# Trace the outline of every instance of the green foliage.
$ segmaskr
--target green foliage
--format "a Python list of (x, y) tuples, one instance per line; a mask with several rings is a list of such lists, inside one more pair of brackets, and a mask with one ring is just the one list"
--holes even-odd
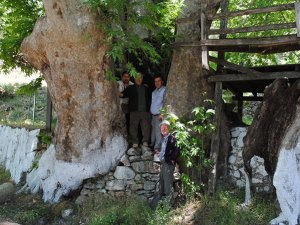
[(21, 95), (23, 94), (28, 95), (28, 96), (33, 94), (37, 94), (37, 93), (39, 89), (40, 87), (41, 89), (43, 78), (41, 77), (39, 77), (37, 78), (29, 83), (29, 84), (24, 85), (20, 86), (18, 90), (16, 92), (17, 95)]
[(1, 67), (1, 71), (7, 72), (14, 68), (19, 67), (25, 72), (29, 74), (32, 72), (32, 68), (22, 57), (20, 53), (20, 47), (23, 40), (26, 37), (32, 32), (34, 25), (38, 17), (40, 17), (43, 13), (42, 0), (2, 0), (0, 3), (0, 60), (3, 60), (3, 64)]
[(42, 144), (50, 145), (52, 142), (52, 136), (51, 132), (43, 131), (41, 131), (38, 136), (39, 142), (44, 143)]
[[(272, 54), (267, 54), (265, 55), (253, 53), (239, 53), (229, 52), (225, 54), (225, 58), (229, 61), (236, 64), (246, 66), (248, 67), (261, 66), (283, 64), (297, 64), (300, 56), (300, 51), (295, 51), (293, 52), (280, 53)], [(243, 16), (233, 17), (228, 20), (228, 28), (247, 27), (271, 24), (284, 23), (295, 22), (296, 20), (295, 10), (289, 10), (285, 11), (276, 12), (268, 13), (263, 13)], [(228, 11), (235, 11), (248, 9), (255, 8), (266, 7), (270, 6), (283, 4), (294, 3), (296, 0), (277, 0), (273, 1), (261, 0), (229, 0)], [(286, 29), (274, 30), (255, 32), (232, 34), (227, 35), (227, 38), (243, 38), (266, 37), (296, 34), (296, 29)], [(219, 21), (215, 21), (212, 26), (215, 28), (219, 28), (220, 24)]]
[[(201, 174), (207, 169), (211, 167), (211, 161), (206, 157), (205, 152), (205, 146), (208, 136), (215, 130), (215, 126), (212, 122), (213, 117), (215, 112), (214, 109), (208, 108), (204, 106), (199, 106), (192, 110), (193, 115), (193, 119), (187, 121), (184, 119), (179, 119), (175, 114), (166, 112), (165, 108), (161, 113), (165, 116), (163, 117), (167, 119), (171, 122), (170, 130), (174, 131), (178, 146), (181, 150), (181, 156), (187, 168), (193, 168), (199, 175), (200, 182), (201, 180)], [(185, 190), (186, 194), (191, 195), (196, 194), (200, 189), (199, 183), (196, 183), (190, 179), (190, 178), (187, 174), (183, 174), (181, 178), (185, 186)], [(212, 100), (205, 100), (204, 103), (208, 105), (212, 104)]]
[(166, 199), (162, 199), (164, 200), (160, 201), (154, 213), (149, 214), (148, 217), (149, 217), (147, 225), (164, 225), (169, 223), (171, 215), (169, 201)]
[(4, 183), (9, 181), (11, 176), (10, 177), (10, 173), (7, 171), (6, 171), (4, 167), (0, 166), (0, 184)]
[[(86, 3), (98, 10), (101, 20), (100, 27), (107, 36), (107, 40), (103, 41), (110, 46), (110, 50), (107, 55), (114, 61), (120, 63), (123, 68), (128, 70), (132, 76), (135, 76), (137, 73), (129, 56), (133, 56), (138, 65), (143, 65), (145, 59), (154, 64), (159, 64), (162, 57), (170, 56), (170, 50), (169, 45), (174, 37), (175, 25), (174, 21), (177, 16), (180, 9), (183, 4), (183, 0), (166, 0), (153, 2), (151, 1), (137, 1), (115, 0), (85, 0)], [(147, 40), (142, 38), (147, 36)]]

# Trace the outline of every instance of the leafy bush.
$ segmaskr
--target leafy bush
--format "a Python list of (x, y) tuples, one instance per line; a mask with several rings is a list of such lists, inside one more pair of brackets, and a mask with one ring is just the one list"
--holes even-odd
[[(185, 193), (190, 196), (197, 194), (200, 189), (200, 185), (202, 185), (202, 179), (201, 175), (208, 169), (211, 168), (211, 162), (205, 154), (205, 150), (208, 140), (209, 135), (215, 130), (215, 126), (212, 122), (215, 111), (208, 107), (203, 106), (199, 106), (192, 110), (193, 117), (190, 121), (183, 118), (179, 118), (173, 113), (163, 109), (161, 113), (163, 114), (165, 119), (169, 120), (171, 124), (170, 129), (174, 134), (176, 138), (178, 147), (181, 149), (181, 157), (184, 163), (187, 168), (191, 168), (198, 175), (197, 179), (201, 181), (197, 183), (187, 174), (182, 173), (181, 178), (185, 187)], [(205, 100), (204, 103), (207, 105), (211, 105), (213, 101), (209, 100)]]

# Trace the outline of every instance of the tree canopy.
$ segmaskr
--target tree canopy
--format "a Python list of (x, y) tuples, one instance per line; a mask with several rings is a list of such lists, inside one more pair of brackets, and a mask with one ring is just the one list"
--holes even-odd
[(41, 0), (2, 0), (0, 3), (0, 60), (4, 61), (1, 67), (1, 71), (7, 72), (17, 67), (21, 68), (25, 72), (29, 74), (32, 72), (32, 68), (22, 57), (20, 53), (20, 47), (23, 40), (26, 37), (32, 32), (35, 23), (37, 19), (43, 15), (43, 6)]
[[(236, 64), (243, 65), (248, 67), (257, 66), (275, 65), (280, 64), (294, 64), (299, 63), (300, 51), (293, 51), (295, 52), (290, 52), (271, 54), (264, 55), (260, 54), (248, 53), (226, 53), (225, 59)], [(228, 28), (247, 27), (271, 24), (277, 24), (284, 23), (295, 22), (296, 20), (295, 10), (287, 10), (278, 12), (257, 14), (230, 18), (227, 25)], [(272, 1), (264, 0), (229, 0), (228, 11), (235, 11), (242, 10), (265, 7), (283, 4), (294, 3), (296, 0), (276, 0)], [(285, 35), (296, 34), (297, 32), (295, 28), (291, 29), (286, 29), (263, 31), (258, 32), (231, 34), (227, 35), (227, 38), (246, 38), (263, 37), (278, 36)], [(220, 28), (220, 21), (216, 21), (212, 24), (214, 28)]]
[[(171, 55), (171, 48), (170, 44), (174, 41), (175, 31), (175, 19), (180, 11), (184, 4), (182, 0), (160, 0), (152, 1), (98, 0), (85, 0), (86, 4), (98, 11), (101, 18), (100, 28), (103, 29), (107, 36), (106, 44), (110, 45), (110, 50), (108, 54), (116, 64), (116, 67), (129, 70), (133, 75), (136, 74), (136, 67), (142, 65), (145, 61), (152, 65), (159, 64), (165, 59), (170, 59)], [(23, 59), (19, 50), (23, 39), (32, 32), (36, 20), (44, 14), (43, 5), (42, 0), (2, 0), (0, 3), (0, 60), (2, 60), (1, 70), (7, 72), (12, 69), (18, 67), (28, 74), (32, 73), (32, 67)], [(254, 66), (276, 64), (290, 64), (297, 63), (300, 55), (299, 51), (266, 55), (242, 53), (226, 53), (225, 58), (229, 61), (238, 64), (242, 64), (246, 66)], [(294, 10), (280, 12), (259, 14), (232, 18), (228, 22), (228, 27), (233, 28), (241, 26), (250, 26), (274, 23), (295, 22), (295, 12)], [(233, 11), (295, 2), (295, 0), (276, 0), (272, 1), (264, 0), (229, 0), (228, 11)], [(227, 38), (235, 38), (256, 37), (280, 35), (294, 34), (296, 29), (281, 29), (283, 30), (246, 33), (227, 35)], [(216, 22), (211, 26), (218, 28), (220, 22)]]

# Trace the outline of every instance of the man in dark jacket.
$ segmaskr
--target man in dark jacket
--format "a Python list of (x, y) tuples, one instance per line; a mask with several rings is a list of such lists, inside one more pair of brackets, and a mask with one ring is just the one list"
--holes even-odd
[(159, 200), (164, 196), (166, 197), (171, 207), (173, 203), (173, 195), (174, 189), (173, 191), (174, 173), (175, 166), (181, 150), (177, 147), (176, 140), (175, 136), (169, 132), (169, 128), (170, 124), (168, 121), (164, 120), (160, 125), (160, 129), (163, 137), (162, 140), (162, 144), (160, 154), (160, 159), (161, 165), (160, 172), (159, 187), (159, 191), (157, 195), (153, 199), (151, 203), (151, 208), (156, 208)]
[(151, 97), (151, 92), (148, 87), (147, 87), (142, 84), (143, 80), (142, 74), (138, 74), (135, 79), (135, 84), (130, 86), (121, 93), (119, 97), (127, 98), (129, 99), (128, 106), (130, 114), (130, 127), (129, 131), (132, 138), (134, 148), (138, 147), (139, 140), (138, 135), (139, 125), (141, 126), (142, 136), (142, 142), (145, 147), (147, 147), (150, 140), (151, 130), (151, 116), (149, 112), (150, 111)]

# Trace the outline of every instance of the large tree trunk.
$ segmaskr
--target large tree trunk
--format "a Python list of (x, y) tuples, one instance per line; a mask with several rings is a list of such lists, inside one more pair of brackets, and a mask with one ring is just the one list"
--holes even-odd
[[(53, 104), (55, 110), (57, 114), (58, 122), (55, 133), (55, 138), (56, 154), (58, 158), (67, 161), (79, 161), (83, 153), (87, 153), (94, 150), (103, 151), (111, 151), (108, 144), (114, 136), (122, 134), (123, 122), (119, 108), (117, 90), (114, 83), (105, 79), (105, 73), (109, 66), (109, 61), (106, 56), (108, 48), (102, 41), (105, 39), (105, 35), (100, 31), (97, 25), (97, 16), (80, 0), (45, 0), (44, 2), (46, 17), (41, 19), (37, 22), (33, 33), (23, 41), (21, 50), (27, 60), (39, 70), (42, 72), (47, 83)], [(124, 146), (120, 146), (120, 151), (125, 152)]]
[(250, 164), (251, 158), (255, 155), (262, 157), (264, 160), (266, 170), (273, 179), (273, 183), (276, 188), (277, 197), (282, 211), (279, 216), (271, 221), (270, 224), (280, 224), (286, 221), (290, 224), (297, 224), (297, 220), (300, 213), (300, 140), (300, 80), (296, 81), (292, 86), (286, 78), (276, 80), (269, 86), (265, 89), (263, 102), (259, 106), (254, 117), (253, 122), (249, 128), (244, 140), (244, 145), (243, 158), (246, 171), (251, 178), (251, 169)]
[[(170, 110), (176, 113), (177, 115), (191, 117), (191, 111), (196, 107), (204, 104), (203, 100), (208, 99), (214, 99), (214, 85), (208, 83), (206, 77), (210, 72), (203, 69), (202, 60), (201, 56), (202, 52), (201, 47), (185, 47), (175, 44), (170, 71), (168, 77), (166, 100), (165, 105), (170, 106)], [(200, 19), (201, 6), (206, 8), (203, 10), (207, 14), (215, 14), (220, 2), (219, 0), (212, 1), (198, 0), (190, 0), (185, 2), (185, 7), (180, 17), (177, 21), (177, 33), (176, 42), (189, 42), (201, 40)], [(230, 136), (227, 124), (227, 120), (225, 114), (221, 112), (222, 117), (220, 126), (222, 131), (221, 133), (215, 135), (215, 139), (220, 140), (220, 147), (216, 152), (210, 153), (215, 165), (215, 169), (211, 172), (214, 173), (212, 184), (214, 186), (217, 175), (226, 175), (227, 167), (227, 158), (230, 146), (229, 137)], [(182, 164), (181, 169), (190, 174), (192, 174), (193, 179), (199, 181), (200, 174), (195, 174), (195, 171), (187, 171)], [(210, 26), (211, 21), (207, 21), (207, 26)], [(213, 193), (214, 187), (211, 188)]]
[[(206, 78), (204, 77), (205, 73), (202, 69), (201, 48), (199, 47), (184, 47), (175, 45), (170, 71), (168, 75), (167, 91), (166, 96), (166, 105), (170, 105), (173, 111), (179, 115), (189, 115), (194, 107), (203, 104), (203, 98), (213, 98), (213, 85), (209, 85)], [(200, 28), (199, 24), (200, 14), (199, 16), (201, 0), (191, 0), (185, 2), (185, 6), (182, 13), (177, 21), (177, 33), (176, 42), (190, 42), (200, 40)], [(206, 96), (203, 96), (204, 92)]]

